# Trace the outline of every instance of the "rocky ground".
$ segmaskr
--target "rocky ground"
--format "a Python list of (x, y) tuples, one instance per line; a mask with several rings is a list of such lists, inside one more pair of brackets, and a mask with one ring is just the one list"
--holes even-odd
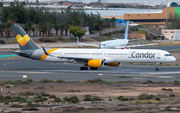
[[(67, 112), (90, 113), (120, 113), (118, 112), (125, 113), (161, 113), (180, 112), (180, 89), (179, 87), (180, 85), (178, 81), (173, 82), (169, 83), (148, 81), (142, 83), (138, 82), (132, 82), (128, 81), (124, 83), (109, 83), (102, 81), (99, 83), (87, 83), (84, 81), (76, 83), (58, 83), (54, 82), (50, 83), (39, 83), (41, 82), (26, 84), (28, 85), (17, 84), (12, 86), (9, 94), (9, 88), (5, 88), (8, 86), (4, 86), (4, 91), (0, 97), (0, 112), (6, 112), (15, 111), (18, 113), (17, 111), (25, 113), (26, 112), (38, 113), (51, 112), (59, 112), (63, 113)], [(28, 100), (26, 102), (21, 100), (16, 102), (12, 102), (12, 98), (16, 99), (15, 98), (17, 95)], [(72, 101), (66, 101), (66, 97), (70, 99), (72, 97), (78, 97)], [(8, 96), (7, 95), (11, 96), (11, 100), (7, 100)], [(62, 101), (55, 101), (58, 97)], [(6, 102), (2, 102), (3, 99), (7, 101)], [(55, 95), (56, 97), (51, 96)]]

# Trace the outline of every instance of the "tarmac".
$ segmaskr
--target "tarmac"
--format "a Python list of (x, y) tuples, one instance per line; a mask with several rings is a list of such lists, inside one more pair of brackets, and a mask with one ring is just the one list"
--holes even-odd
[(66, 62), (57, 63), (47, 62), (37, 61), (25, 58), (19, 57), (13, 57), (9, 58), (0, 58), (0, 80), (23, 80), (28, 78), (32, 79), (36, 81), (43, 79), (49, 79), (54, 80), (61, 79), (65, 81), (82, 81), (91, 79), (96, 79), (100, 78), (106, 81), (129, 81), (127, 80), (134, 81), (144, 81), (148, 80), (157, 81), (163, 81), (168, 82), (178, 80), (176, 81), (180, 80), (180, 76), (179, 75), (180, 73), (179, 66), (162, 66), (159, 71), (155, 71), (156, 66), (134, 65), (126, 64), (122, 64), (122, 66), (118, 67), (113, 67), (105, 66), (102, 68), (97, 69), (99, 70), (82, 70), (78, 69), (83, 65), (81, 64)]

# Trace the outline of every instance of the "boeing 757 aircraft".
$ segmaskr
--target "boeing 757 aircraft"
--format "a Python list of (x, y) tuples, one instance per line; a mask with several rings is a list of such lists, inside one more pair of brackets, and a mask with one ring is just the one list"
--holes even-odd
[(149, 44), (137, 45), (132, 45), (128, 46), (129, 41), (128, 36), (129, 26), (129, 22), (128, 20), (125, 33), (123, 38), (122, 39), (110, 40), (101, 42), (99, 45), (88, 44), (84, 43), (79, 43), (79, 39), (77, 37), (77, 43), (81, 45), (90, 46), (98, 47), (100, 49), (124, 49), (134, 47), (144, 46), (157, 45), (158, 43)]
[(79, 63), (81, 63), (84, 65), (79, 69), (82, 70), (88, 70), (88, 66), (92, 70), (96, 70), (99, 68), (103, 67), (104, 65), (111, 66), (120, 66), (122, 61), (123, 62), (136, 62), (153, 63), (157, 63), (157, 66), (156, 71), (160, 70), (158, 69), (160, 63), (165, 63), (174, 62), (176, 59), (168, 52), (163, 50), (149, 49), (69, 49), (51, 48), (47, 48), (41, 47), (43, 48), (38, 47), (34, 42), (18, 24), (14, 24), (13, 27), (17, 41), (20, 47), (20, 51), (14, 51), (17, 55), (35, 60), (57, 62), (65, 60), (72, 60)]

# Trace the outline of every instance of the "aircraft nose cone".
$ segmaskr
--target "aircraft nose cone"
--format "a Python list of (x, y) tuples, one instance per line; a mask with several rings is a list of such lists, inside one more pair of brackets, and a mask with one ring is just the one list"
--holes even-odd
[(172, 59), (173, 62), (177, 60), (176, 59), (174, 56)]

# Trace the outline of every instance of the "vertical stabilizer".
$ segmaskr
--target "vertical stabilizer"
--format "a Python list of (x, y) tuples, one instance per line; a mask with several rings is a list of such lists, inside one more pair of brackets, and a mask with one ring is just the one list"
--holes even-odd
[(128, 39), (129, 26), (129, 21), (127, 21), (127, 24), (125, 34), (123, 38), (121, 39)]
[(39, 48), (34, 42), (26, 33), (22, 28), (20, 25), (16, 24), (15, 25), (14, 23), (13, 28), (16, 38), (21, 50), (37, 49), (39, 49)]

